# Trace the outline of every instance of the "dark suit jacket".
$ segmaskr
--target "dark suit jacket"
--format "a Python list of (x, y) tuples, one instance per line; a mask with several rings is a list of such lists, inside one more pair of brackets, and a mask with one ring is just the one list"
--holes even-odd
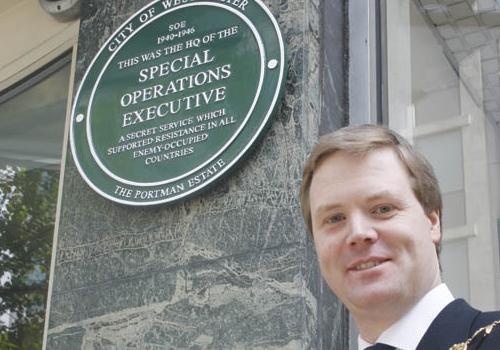
[[(470, 306), (462, 299), (457, 299), (444, 308), (438, 315), (424, 335), (416, 350), (448, 350), (452, 345), (466, 341), (469, 338), (480, 328), (488, 325), (500, 319), (500, 312), (482, 312), (475, 309)], [(468, 350), (500, 350), (500, 325), (497, 325), (489, 335), (485, 337), (479, 336), (478, 339), (469, 345)]]

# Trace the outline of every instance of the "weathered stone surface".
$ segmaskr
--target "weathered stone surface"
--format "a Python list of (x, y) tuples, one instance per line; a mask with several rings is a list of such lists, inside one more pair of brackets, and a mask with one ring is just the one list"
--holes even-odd
[[(343, 91), (343, 60), (342, 47), (322, 46), (325, 4), (317, 0), (271, 0), (266, 2), (278, 21), (288, 47), (289, 67), (285, 98), (270, 130), (240, 168), (202, 195), (177, 205), (142, 208), (122, 206), (102, 198), (88, 187), (78, 173), (69, 150), (66, 162), (60, 223), (58, 233), (55, 273), (53, 278), (47, 349), (347, 349), (347, 314), (325, 285), (319, 274), (313, 247), (303, 225), (297, 197), (303, 161), (323, 128), (334, 128), (342, 123), (345, 106)], [(115, 1), (92, 0), (83, 2), (76, 77), (77, 85), (99, 48), (116, 28), (148, 1), (119, 0)], [(343, 1), (328, 2), (336, 29), (343, 30)], [(327, 108), (321, 103), (326, 78), (329, 87)], [(334, 53), (335, 58), (325, 60), (327, 50)]]

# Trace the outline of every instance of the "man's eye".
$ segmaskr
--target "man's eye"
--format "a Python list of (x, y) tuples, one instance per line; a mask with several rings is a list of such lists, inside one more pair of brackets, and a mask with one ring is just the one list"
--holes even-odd
[(383, 215), (390, 213), (395, 209), (394, 206), (390, 205), (381, 205), (377, 207), (373, 210), (373, 212), (374, 214)]
[(331, 224), (335, 224), (344, 220), (346, 215), (338, 213), (340, 214), (335, 214), (329, 217), (327, 221), (327, 222)]

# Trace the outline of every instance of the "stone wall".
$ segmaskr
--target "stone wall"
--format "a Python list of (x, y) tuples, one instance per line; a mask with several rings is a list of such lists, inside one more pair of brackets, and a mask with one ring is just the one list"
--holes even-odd
[[(239, 168), (202, 195), (179, 204), (143, 208), (119, 205), (103, 198), (90, 189), (79, 175), (69, 149), (66, 161), (50, 307), (46, 349), (347, 349), (348, 320), (345, 310), (330, 292), (320, 277), (313, 246), (306, 232), (300, 213), (298, 194), (303, 163), (308, 151), (321, 133), (341, 125), (345, 118), (344, 0), (266, 0), (280, 26), (288, 49), (289, 67), (284, 100), (268, 131), (259, 144)], [(76, 87), (99, 48), (120, 24), (148, 2), (141, 0), (83, 0), (75, 82)]]

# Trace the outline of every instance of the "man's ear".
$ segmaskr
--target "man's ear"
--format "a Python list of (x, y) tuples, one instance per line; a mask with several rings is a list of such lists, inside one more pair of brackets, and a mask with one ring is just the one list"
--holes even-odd
[(432, 240), (435, 244), (438, 244), (441, 240), (441, 230), (440, 219), (440, 215), (438, 211), (435, 210), (428, 214), (427, 214), (429, 221), (431, 225), (430, 229), (430, 233)]

